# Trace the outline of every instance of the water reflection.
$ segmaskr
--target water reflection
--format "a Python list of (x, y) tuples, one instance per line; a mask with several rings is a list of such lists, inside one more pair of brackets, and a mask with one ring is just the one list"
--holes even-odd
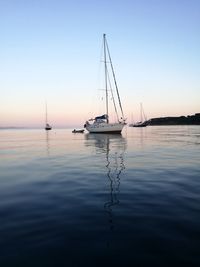
[(48, 157), (50, 153), (49, 137), (49, 131), (45, 131), (46, 137), (45, 135), (46, 141), (46, 151)]
[(138, 131), (138, 136), (139, 134), (138, 138), (139, 136), (140, 145), (143, 149), (145, 139), (147, 138), (147, 131), (146, 130), (148, 129), (141, 127), (135, 129), (139, 130)]
[(117, 153), (124, 153), (126, 149), (127, 145), (127, 143), (126, 138), (119, 134), (95, 134), (87, 133), (89, 134), (85, 134), (85, 141), (86, 139), (85, 146), (88, 147), (95, 147), (97, 153), (102, 153), (108, 155), (114, 152)]
[(120, 135), (108, 134), (86, 134), (85, 137), (86, 141), (85, 146), (94, 146), (96, 150), (96, 153), (100, 153), (105, 155), (105, 164), (106, 174), (108, 178), (108, 190), (109, 192), (108, 197), (108, 201), (105, 202), (104, 207), (105, 211), (108, 215), (109, 227), (111, 231), (114, 229), (113, 214), (113, 207), (120, 203), (119, 197), (120, 189), (120, 176), (125, 168), (124, 159), (124, 155), (127, 145), (126, 139)]

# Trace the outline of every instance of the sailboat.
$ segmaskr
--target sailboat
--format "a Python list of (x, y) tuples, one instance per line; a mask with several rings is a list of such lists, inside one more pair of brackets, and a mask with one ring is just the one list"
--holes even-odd
[(52, 129), (52, 126), (49, 125), (47, 117), (47, 102), (46, 105), (46, 111), (45, 124), (45, 130), (47, 130), (47, 131)]
[(145, 115), (143, 108), (142, 103), (140, 103), (140, 118), (141, 116), (140, 121), (130, 125), (128, 126), (135, 127), (146, 127), (148, 124), (148, 122)]
[[(88, 132), (93, 133), (121, 133), (122, 129), (126, 125), (123, 111), (120, 98), (117, 84), (113, 66), (109, 50), (108, 45), (106, 38), (106, 34), (103, 34), (103, 47), (104, 57), (103, 62), (104, 62), (105, 84), (105, 97), (106, 101), (105, 110), (105, 114), (92, 118), (87, 121), (86, 122), (84, 126), (87, 130)], [(116, 122), (110, 122), (109, 117), (109, 109), (108, 98), (109, 100), (108, 92), (111, 92), (111, 95), (117, 120)], [(108, 70), (110, 70), (112, 74), (112, 79), (115, 89), (115, 91), (112, 90), (111, 81), (109, 75)], [(118, 101), (118, 105), (117, 106), (114, 97), (114, 92), (117, 96)], [(117, 110), (120, 110), (120, 119), (119, 116), (119, 111)]]

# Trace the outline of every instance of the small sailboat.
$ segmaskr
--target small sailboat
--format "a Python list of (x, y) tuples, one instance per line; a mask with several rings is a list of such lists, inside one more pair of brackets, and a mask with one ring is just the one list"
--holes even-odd
[[(105, 86), (105, 91), (106, 107), (105, 114), (96, 117), (88, 120), (85, 124), (84, 126), (87, 130), (88, 132), (93, 133), (121, 133), (122, 129), (126, 125), (124, 115), (120, 98), (117, 84), (113, 66), (108, 46), (106, 38), (106, 34), (103, 34), (103, 46), (104, 58), (103, 60), (104, 64)], [(116, 122), (110, 122), (109, 117), (109, 109), (108, 98), (109, 100), (108, 92), (111, 92), (111, 95), (116, 115)], [(109, 76), (108, 69), (112, 74), (112, 79), (115, 89), (116, 90), (113, 90), (111, 84), (111, 80)], [(116, 94), (118, 100), (118, 104), (117, 106), (114, 97), (114, 93)], [(121, 115), (119, 117), (119, 111)]]
[(51, 130), (53, 128), (47, 123), (46, 122), (45, 130)]
[(128, 126), (132, 127), (146, 127), (148, 124), (148, 122), (145, 114), (143, 108), (142, 103), (140, 103), (140, 117), (141, 117), (139, 122), (137, 122)]
[(45, 130), (47, 130), (47, 131), (52, 129), (52, 126), (49, 125), (47, 117), (47, 102), (46, 105), (46, 110), (45, 123)]

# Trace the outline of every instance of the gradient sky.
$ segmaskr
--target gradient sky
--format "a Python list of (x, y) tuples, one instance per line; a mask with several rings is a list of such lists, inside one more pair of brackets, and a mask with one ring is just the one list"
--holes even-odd
[(147, 117), (190, 115), (200, 111), (200, 0), (194, 0), (80, 0), (0, 0), (0, 126), (44, 126), (45, 108), (45, 100), (48, 104), (48, 115), (50, 123), (54, 126), (82, 126), (89, 117), (97, 115), (97, 111), (105, 113), (98, 104), (102, 97), (99, 88), (99, 67), (103, 33), (107, 33), (107, 38), (115, 70), (123, 106), (128, 122), (139, 119), (139, 106), (141, 101)]

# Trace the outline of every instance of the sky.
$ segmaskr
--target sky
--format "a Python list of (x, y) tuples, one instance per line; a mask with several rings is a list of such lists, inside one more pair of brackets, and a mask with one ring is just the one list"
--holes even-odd
[(139, 120), (140, 110), (140, 103), (142, 103), (147, 118), (188, 115), (200, 112), (200, 0), (194, 0), (54, 0), (0, 0), (0, 127), (11, 126), (43, 127), (45, 118), (45, 101), (47, 102), (49, 123), (56, 127), (68, 127), (83, 126), (86, 119), (105, 113), (103, 104), (104, 97), (100, 85), (101, 54), (103, 33), (106, 33), (125, 116), (128, 123)]

